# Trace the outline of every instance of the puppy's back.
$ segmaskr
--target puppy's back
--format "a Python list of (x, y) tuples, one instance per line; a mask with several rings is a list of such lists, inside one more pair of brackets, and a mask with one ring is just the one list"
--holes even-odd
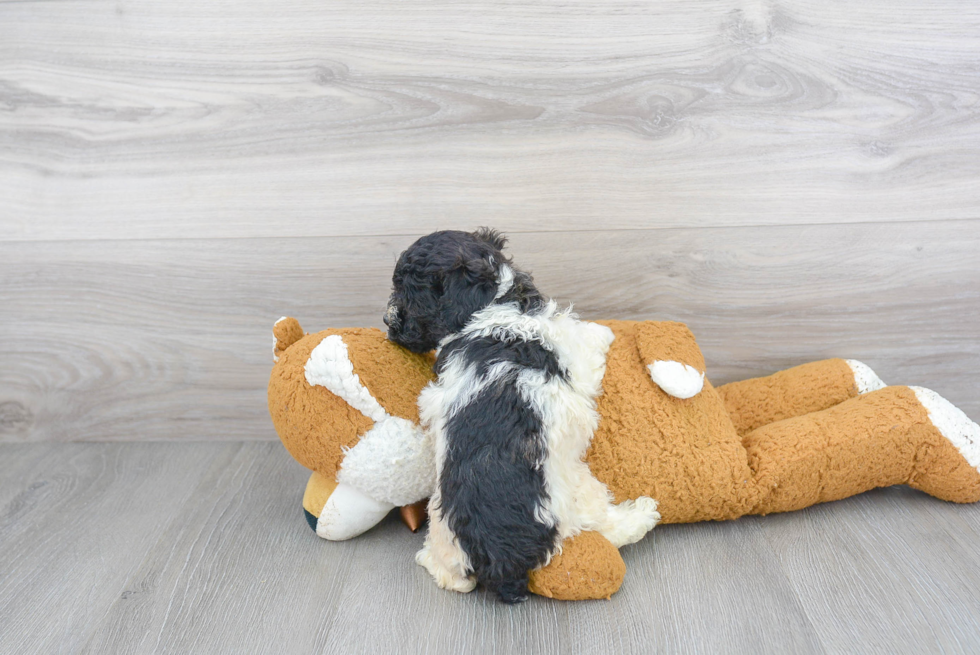
[(521, 387), (562, 375), (552, 354), (535, 342), (505, 343), (488, 338), (461, 340), (441, 356), (463, 379), (452, 382), (457, 395), (454, 412), (449, 412), (444, 428), (445, 452), (440, 480), (441, 513), (466, 555), (475, 578), (505, 602), (517, 602), (525, 598), (529, 571), (546, 564), (556, 545), (557, 528), (545, 506), (548, 497), (543, 466), (548, 451), (541, 416), (521, 392)]

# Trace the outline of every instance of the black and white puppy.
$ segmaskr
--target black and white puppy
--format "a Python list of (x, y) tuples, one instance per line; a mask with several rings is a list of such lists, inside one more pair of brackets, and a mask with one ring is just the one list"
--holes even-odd
[(475, 232), (443, 231), (421, 238), (400, 256), (393, 275), (393, 291), (385, 317), (389, 339), (419, 353), (439, 348), (435, 369), (438, 377), (418, 398), (422, 425), (435, 436), (437, 484), (429, 506), (430, 526), (425, 545), (416, 558), (444, 588), (468, 593), (478, 582), (507, 602), (518, 602), (526, 598), (529, 571), (547, 564), (563, 540), (585, 530), (598, 530), (618, 547), (638, 540), (659, 521), (655, 500), (643, 498), (614, 505), (608, 488), (593, 477), (583, 459), (598, 421), (594, 400), (600, 392), (606, 354), (614, 336), (608, 328), (582, 321), (541, 296), (530, 275), (515, 268), (502, 252), (506, 239), (490, 229)]

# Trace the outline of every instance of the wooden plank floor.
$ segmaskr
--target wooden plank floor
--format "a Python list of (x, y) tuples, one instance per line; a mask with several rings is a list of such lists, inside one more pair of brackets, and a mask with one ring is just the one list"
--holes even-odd
[(412, 535), (392, 516), (373, 531), (346, 543), (320, 541), (304, 523), (299, 504), (307, 473), (276, 443), (0, 444), (0, 653), (288, 653), (489, 652), (512, 653), (976, 653), (980, 647), (980, 505), (950, 505), (900, 486), (793, 513), (726, 522), (657, 527), (644, 541), (623, 550), (629, 571), (623, 589), (608, 602), (562, 603), (535, 597), (519, 607), (503, 606), (481, 591), (463, 595), (440, 591), (413, 559), (423, 535)]

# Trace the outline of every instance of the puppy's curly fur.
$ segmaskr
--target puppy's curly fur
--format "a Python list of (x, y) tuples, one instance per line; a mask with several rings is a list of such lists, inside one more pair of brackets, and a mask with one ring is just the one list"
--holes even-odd
[(656, 503), (648, 498), (613, 506), (609, 490), (592, 476), (583, 458), (598, 420), (595, 408), (612, 333), (606, 328), (582, 321), (541, 296), (530, 275), (515, 268), (502, 251), (506, 239), (494, 230), (482, 229), (472, 233), (445, 230), (421, 238), (400, 256), (393, 277), (393, 291), (385, 316), (391, 340), (419, 353), (438, 347), (435, 381), (418, 398), (422, 423), (435, 436), (437, 483), (430, 505), (430, 529), (417, 561), (428, 569), (441, 587), (470, 592), (478, 582), (509, 603), (526, 598), (528, 571), (546, 564), (564, 539), (584, 530), (598, 530), (617, 546), (636, 541), (657, 521)]

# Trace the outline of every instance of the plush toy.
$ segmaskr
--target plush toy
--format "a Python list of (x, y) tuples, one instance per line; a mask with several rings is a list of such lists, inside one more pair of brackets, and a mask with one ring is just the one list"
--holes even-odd
[[(600, 421), (586, 459), (594, 476), (608, 487), (617, 502), (647, 496), (656, 500), (662, 523), (681, 523), (796, 510), (884, 486), (906, 484), (944, 500), (964, 503), (980, 500), (980, 427), (938, 394), (919, 387), (885, 386), (867, 366), (856, 361), (835, 359), (806, 364), (771, 375), (713, 388), (704, 375), (704, 360), (691, 332), (682, 324), (669, 322), (599, 321), (615, 336), (606, 353), (601, 395), (596, 400)], [(416, 355), (389, 342), (380, 330), (362, 328), (336, 329), (305, 335), (297, 320), (284, 317), (274, 327), (276, 361), (269, 384), (269, 409), (277, 432), (289, 452), (312, 473), (302, 502), (308, 521), (319, 536), (337, 541), (361, 534), (398, 506), (410, 527), (417, 527), (435, 482), (432, 443), (418, 424), (417, 395), (432, 378), (432, 356)], [(547, 566), (530, 574), (530, 590), (555, 599), (608, 598), (622, 583), (626, 568), (616, 548), (598, 533), (584, 532), (567, 541)]]

